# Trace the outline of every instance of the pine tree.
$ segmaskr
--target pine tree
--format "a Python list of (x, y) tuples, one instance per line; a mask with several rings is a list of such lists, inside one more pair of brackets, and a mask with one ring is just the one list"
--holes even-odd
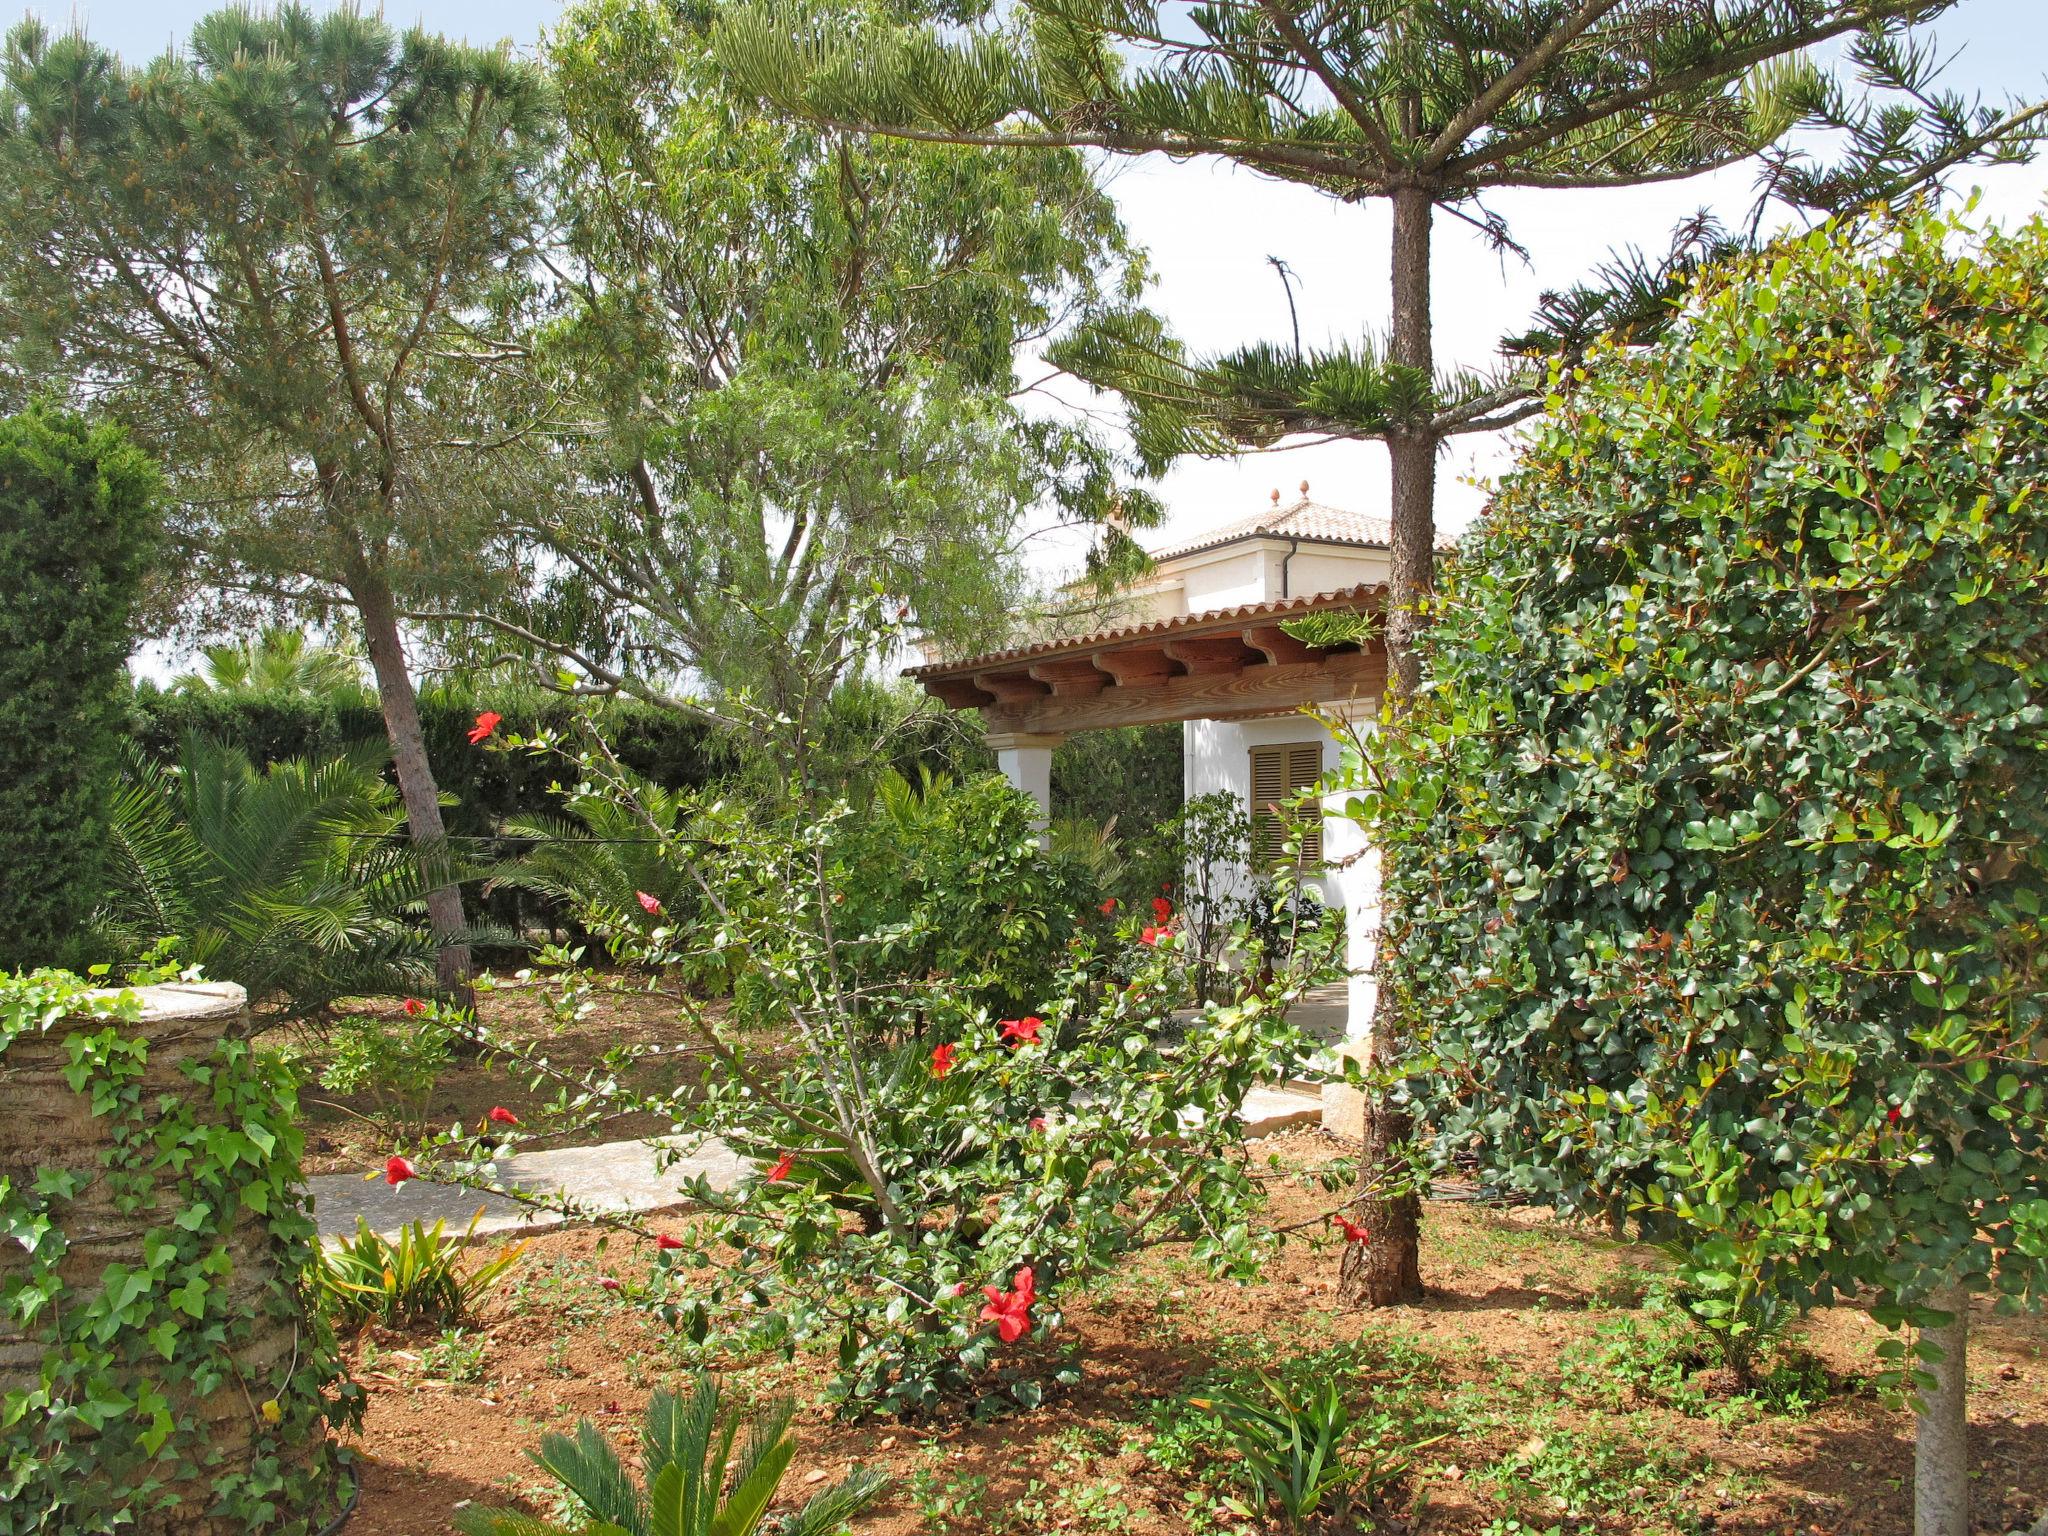
[[(1210, 360), (1192, 357), (1146, 315), (1118, 316), (1071, 339), (1055, 356), (1079, 375), (1124, 394), (1140, 449), (1154, 462), (1312, 431), (1385, 443), (1391, 468), (1391, 574), (1386, 634), (1395, 703), (1418, 684), (1413, 639), (1433, 573), (1435, 461), (1446, 439), (1508, 426), (1540, 409), (1541, 352), (1572, 354), (1601, 332), (1654, 329), (1684, 274), (1734, 242), (1706, 225), (1692, 229), (1663, 264), (1623, 260), (1554, 299), (1500, 367), (1442, 369), (1433, 349), (1428, 261), (1439, 209), (1512, 249), (1512, 230), (1485, 202), (1499, 189), (1609, 189), (1682, 179), (1748, 160), (1762, 165), (1765, 197), (1828, 211), (1901, 196), (1960, 163), (2024, 154), (2044, 108), (1991, 109), (1934, 89), (1931, 51), (1911, 30), (1954, 0), (1260, 0), (1168, 6), (1136, 0), (1029, 0), (966, 29), (937, 30), (771, 0), (728, 13), (719, 25), (719, 55), (738, 80), (780, 109), (863, 131), (941, 142), (1220, 158), (1350, 203), (1381, 198), (1391, 207), (1392, 298), (1386, 339), (1314, 352), (1263, 344)], [(1418, 1294), (1413, 1199), (1367, 1200), (1372, 1245), (1347, 1245), (1345, 1296), (1378, 1305)], [(1809, 51), (1840, 37), (1866, 90), (1851, 89), (1813, 63)], [(1400, 1119), (1377, 1105), (1367, 1115), (1368, 1164), (1403, 1133)], [(1837, 130), (1842, 152), (1824, 164), (1789, 138), (1798, 129)], [(1383, 1018), (1373, 1031), (1380, 1050), (1393, 1032)]]
[[(470, 49), (418, 30), (399, 37), (380, 19), (345, 7), (320, 16), (292, 3), (271, 11), (223, 9), (198, 23), (188, 51), (131, 68), (80, 34), (54, 35), (32, 20), (7, 35), (0, 86), (0, 382), (94, 400), (166, 466), (170, 541), (186, 560), (175, 570), (211, 628), (229, 593), (357, 616), (381, 701), (412, 838), (431, 850), (445, 834), (401, 626), (408, 601), (474, 578), (487, 559), (474, 509), (488, 498), (493, 448), (522, 440), (515, 372), (523, 354), (503, 316), (530, 252), (551, 125), (540, 73), (502, 51)], [(427, 900), (448, 985), (467, 973), (462, 897), (451, 880)]]

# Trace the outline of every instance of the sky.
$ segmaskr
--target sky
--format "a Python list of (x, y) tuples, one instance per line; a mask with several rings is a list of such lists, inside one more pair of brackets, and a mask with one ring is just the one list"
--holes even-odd
[[(1304, 345), (1382, 332), (1386, 321), (1388, 216), (1382, 203), (1343, 207), (1316, 193), (1208, 162), (1173, 163), (1157, 156), (1108, 164), (1111, 189), (1137, 242), (1148, 249), (1158, 277), (1151, 301), (1196, 351), (1211, 352), (1290, 335), (1286, 297), (1268, 257), (1279, 257), (1293, 269)], [(1614, 192), (1531, 192), (1490, 201), (1529, 252), (1529, 262), (1497, 255), (1456, 219), (1438, 217), (1432, 266), (1438, 363), (1487, 367), (1501, 335), (1524, 326), (1543, 290), (1568, 286), (1626, 245), (1661, 253), (1675, 224), (1704, 206), (1738, 222), (1751, 204), (1754, 170), (1740, 167), (1684, 183)], [(1275, 488), (1291, 501), (1305, 480), (1315, 500), (1355, 511), (1384, 512), (1387, 485), (1383, 450), (1371, 444), (1309, 444), (1222, 461), (1183, 461), (1155, 487), (1170, 510), (1166, 530), (1144, 541), (1159, 546), (1262, 509)], [(1950, 60), (1942, 84), (1993, 101), (2048, 96), (2048, 0), (1964, 0), (1929, 30)], [(81, 6), (31, 6), (54, 26), (78, 19), (89, 33), (131, 59), (154, 55), (184, 36), (214, 0), (94, 0)], [(384, 7), (394, 24), (414, 22), (479, 43), (506, 39), (530, 47), (562, 8), (551, 0), (432, 0)], [(1449, 532), (1462, 527), (1484, 500), (1484, 479), (1504, 467), (1512, 445), (1498, 437), (1457, 439), (1439, 467), (1439, 524)], [(1952, 186), (1982, 186), (1984, 217), (2024, 218), (2048, 198), (2048, 158), (2029, 167), (1965, 170)], [(1073, 541), (1041, 540), (1033, 560), (1051, 578), (1080, 551)]]

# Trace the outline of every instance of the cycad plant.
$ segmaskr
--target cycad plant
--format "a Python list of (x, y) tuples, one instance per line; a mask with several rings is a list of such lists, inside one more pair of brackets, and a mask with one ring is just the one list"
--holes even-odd
[(669, 912), (693, 899), (695, 888), (661, 852), (660, 836), (677, 832), (689, 795), (627, 773), (636, 802), (631, 808), (600, 794), (573, 794), (564, 800), (565, 814), (516, 814), (505, 819), (503, 836), (532, 841), (529, 850), (496, 866), (489, 887), (504, 884), (553, 898), (595, 928), (611, 928), (640, 919), (644, 906), (639, 897), (650, 894)]
[(131, 754), (112, 812), (113, 890), (99, 914), (99, 929), (117, 950), (134, 951), (164, 936), (178, 936), (180, 957), (214, 978), (244, 984), (254, 1003), (278, 1003), (287, 1017), (313, 1016), (342, 996), (423, 991), (434, 983), (434, 946), (420, 917), (432, 870), (402, 835), (405, 822), (396, 791), (381, 777), (386, 750), (381, 742), (353, 744), (326, 760), (283, 760), (258, 771), (244, 752), (195, 733), (184, 739), (175, 765)]
[(326, 697), (341, 695), (353, 700), (367, 697), (363, 663), (350, 647), (314, 640), (304, 629), (284, 624), (264, 627), (257, 635), (232, 643), (202, 647), (203, 666), (178, 677), (174, 685), (181, 692)]
[[(615, 1448), (591, 1420), (580, 1420), (574, 1435), (548, 1434), (532, 1458), (582, 1506), (586, 1517), (576, 1525), (551, 1522), (508, 1509), (466, 1509), (453, 1522), (463, 1536), (750, 1536), (763, 1529), (768, 1509), (797, 1447), (789, 1428), (794, 1402), (782, 1397), (764, 1404), (744, 1427), (741, 1415), (722, 1412), (722, 1389), (708, 1373), (698, 1373), (687, 1400), (661, 1390), (651, 1397), (641, 1434), (644, 1488), (635, 1486)], [(862, 1469), (820, 1492), (778, 1524), (765, 1527), (783, 1536), (832, 1536), (880, 1494), (888, 1479), (876, 1470)], [(748, 1431), (744, 1446), (734, 1455), (742, 1426)]]

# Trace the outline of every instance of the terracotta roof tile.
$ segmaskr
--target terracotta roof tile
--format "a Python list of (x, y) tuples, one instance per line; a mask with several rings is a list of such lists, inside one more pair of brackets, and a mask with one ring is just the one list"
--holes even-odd
[(1374, 583), (1343, 590), (1176, 616), (1140, 624), (1026, 644), (962, 659), (938, 662), (904, 669), (902, 676), (922, 678), (985, 670), (996, 666), (1167, 635), (1211, 625), (1221, 627), (1295, 615), (1318, 608), (1360, 609), (1385, 596), (1385, 585)]

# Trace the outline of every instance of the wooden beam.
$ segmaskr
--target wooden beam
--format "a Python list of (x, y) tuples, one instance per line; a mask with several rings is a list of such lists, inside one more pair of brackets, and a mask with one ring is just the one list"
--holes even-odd
[(963, 677), (930, 677), (923, 680), (923, 686), (928, 694), (940, 700), (947, 708), (955, 710), (980, 707), (996, 702), (994, 696), (986, 692), (970, 679)]
[(999, 705), (1023, 704), (1045, 697), (1050, 691), (1047, 685), (1031, 677), (1026, 669), (1018, 669), (985, 671), (976, 675), (974, 681), (985, 692), (994, 696)]
[(1384, 652), (1376, 649), (1370, 653), (1336, 653), (1314, 662), (1253, 666), (1228, 675), (1172, 677), (1150, 685), (1112, 687), (1087, 697), (1045, 697), (1032, 702), (1003, 703), (983, 708), (989, 729), (1053, 735), (1107, 727), (1177, 722), (1192, 719), (1227, 719), (1277, 713), (1309, 704), (1330, 705), (1378, 697), (1384, 689), (1386, 670)]
[(1092, 657), (1093, 663), (1112, 676), (1119, 687), (1143, 687), (1163, 683), (1183, 669), (1166, 654), (1162, 647), (1155, 645), (1099, 652)]
[(1322, 654), (1306, 643), (1288, 634), (1278, 624), (1250, 626), (1243, 631), (1244, 643), (1263, 654), (1267, 662), (1275, 664), (1291, 664), (1309, 661)]
[(1099, 669), (1086, 656), (1053, 659), (1032, 664), (1027, 670), (1031, 678), (1049, 685), (1054, 697), (1086, 696), (1099, 692), (1110, 684), (1110, 676)]
[(1189, 676), (1224, 676), (1243, 670), (1245, 666), (1259, 660), (1257, 654), (1236, 635), (1180, 638), (1167, 641), (1163, 648), (1168, 657), (1183, 663)]

